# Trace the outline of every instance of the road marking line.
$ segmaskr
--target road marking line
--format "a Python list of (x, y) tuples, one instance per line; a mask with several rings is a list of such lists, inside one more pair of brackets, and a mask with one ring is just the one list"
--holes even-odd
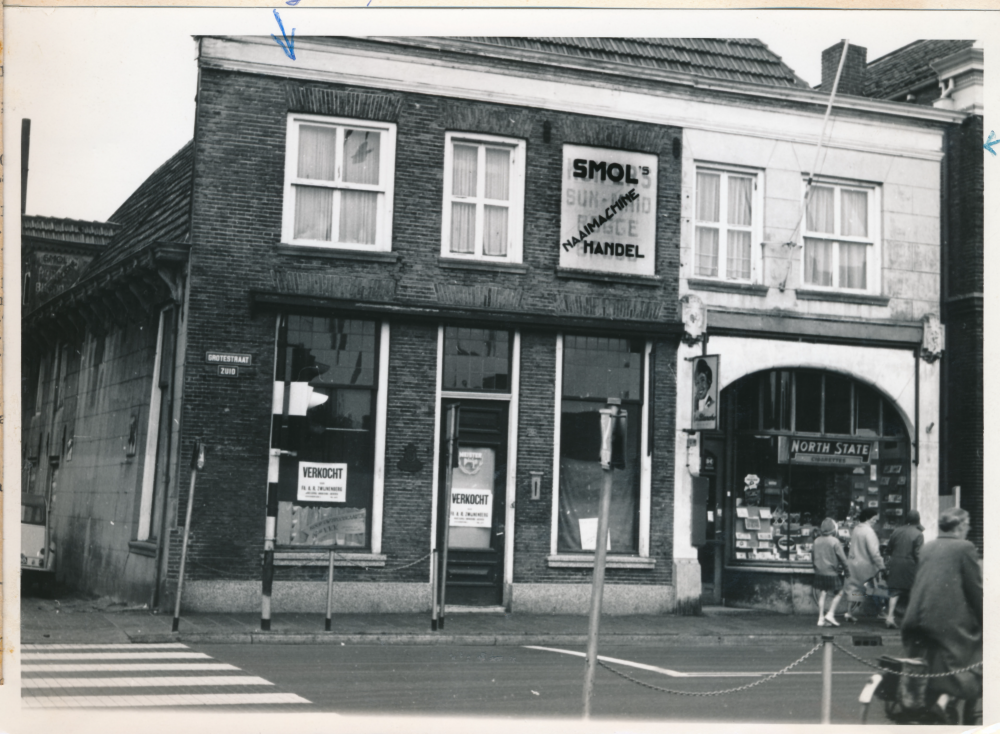
[(119, 687), (124, 688), (147, 687), (194, 687), (248, 685), (275, 685), (261, 677), (244, 675), (246, 676), (169, 676), (117, 678), (54, 678), (50, 677), (22, 679), (21, 687), (38, 689)]
[(115, 708), (193, 706), (257, 705), (278, 704), (310, 704), (307, 699), (292, 693), (240, 693), (236, 694), (181, 694), (106, 696), (30, 696), (22, 698), (22, 706), (26, 708)]
[(21, 665), (22, 674), (40, 672), (101, 672), (154, 671), (197, 671), (240, 670), (236, 666), (223, 663), (209, 663), (205, 662), (189, 663), (66, 663), (42, 663), (28, 662)]
[[(626, 666), (658, 673), (671, 677), (689, 677), (690, 674), (645, 664), (614, 658), (598, 655), (598, 660), (602, 661)], [(586, 657), (586, 653), (554, 648), (538, 646), (523, 646), (526, 648), (559, 653), (579, 657)]]
[(198, 652), (167, 652), (149, 651), (147, 652), (56, 652), (52, 653), (36, 652), (28, 652), (23, 654), (22, 659), (26, 661), (55, 660), (114, 660), (137, 659), (211, 659), (209, 655)]
[(107, 644), (26, 644), (21, 646), (22, 650), (36, 650), (40, 651), (49, 650), (75, 650), (98, 649), (125, 649), (136, 650), (160, 648), (172, 648), (189, 649), (184, 643), (164, 643), (160, 644), (152, 643), (109, 643)]

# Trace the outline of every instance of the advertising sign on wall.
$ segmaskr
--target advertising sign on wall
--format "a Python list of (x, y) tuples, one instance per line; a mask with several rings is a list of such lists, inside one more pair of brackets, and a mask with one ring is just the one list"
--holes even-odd
[(719, 355), (706, 355), (693, 359), (692, 396), (692, 429), (698, 431), (712, 431), (717, 430), (718, 422), (718, 383)]
[(790, 461), (794, 464), (854, 465), (869, 462), (872, 442), (839, 441), (792, 438), (790, 442)]
[(648, 154), (575, 145), (563, 145), (563, 162), (560, 243), (560, 267), (620, 274), (655, 275), (656, 202), (657, 198), (657, 156)]
[(297, 492), (297, 500), (301, 502), (346, 502), (347, 463), (318, 463), (302, 461), (299, 464)]

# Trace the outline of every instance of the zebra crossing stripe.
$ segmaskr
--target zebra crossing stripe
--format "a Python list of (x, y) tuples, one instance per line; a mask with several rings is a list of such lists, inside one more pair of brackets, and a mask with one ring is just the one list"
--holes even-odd
[(169, 659), (211, 659), (209, 655), (195, 651), (177, 652), (168, 651), (128, 652), (55, 652), (51, 653), (34, 651), (24, 653), (22, 657), (23, 661), (64, 660), (86, 660)]
[(158, 649), (162, 648), (175, 649), (188, 649), (184, 643), (170, 642), (172, 643), (144, 643), (140, 644), (134, 643), (112, 643), (102, 644), (98, 643), (78, 644), (25, 644), (21, 646), (22, 650), (52, 651), (57, 650), (88, 650), (111, 649), (125, 649), (134, 650), (138, 648), (145, 649)]
[(21, 687), (38, 689), (81, 688), (101, 688), (118, 687), (122, 688), (139, 687), (174, 687), (195, 686), (203, 687), (216, 686), (253, 686), (262, 685), (269, 686), (275, 684), (256, 676), (230, 676), (177, 676), (90, 678), (22, 678)]
[(153, 671), (236, 671), (240, 669), (231, 664), (202, 662), (192, 663), (177, 662), (151, 663), (42, 663), (30, 662), (22, 665), (22, 673), (61, 672), (130, 672)]
[(280, 704), (307, 704), (311, 702), (293, 693), (240, 693), (224, 694), (214, 693), (212, 694), (166, 694), (144, 695), (92, 696), (31, 696), (22, 698), (22, 707), (27, 708), (126, 708), (149, 707), (210, 706)]

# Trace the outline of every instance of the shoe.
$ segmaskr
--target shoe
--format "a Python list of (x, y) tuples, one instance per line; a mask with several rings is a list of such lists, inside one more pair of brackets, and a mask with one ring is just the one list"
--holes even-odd
[(898, 629), (898, 625), (897, 624), (894, 620), (888, 619), (886, 621), (886, 627), (889, 629)]
[(858, 622), (858, 619), (851, 614), (849, 613), (845, 613), (844, 617), (845, 621), (855, 624)]
[(825, 626), (825, 622), (824, 618), (820, 618), (817, 623), (817, 626), (821, 627)]
[(833, 615), (827, 615), (824, 620), (830, 625), (837, 627), (841, 626), (835, 619)]

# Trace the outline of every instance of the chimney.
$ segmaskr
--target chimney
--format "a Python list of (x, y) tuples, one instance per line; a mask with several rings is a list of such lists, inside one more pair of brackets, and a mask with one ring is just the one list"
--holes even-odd
[[(863, 96), (867, 62), (867, 48), (849, 44), (846, 57), (837, 90), (837, 95)], [(843, 41), (827, 49), (822, 52), (822, 80), (818, 90), (825, 92), (830, 92), (837, 74), (844, 45)]]

